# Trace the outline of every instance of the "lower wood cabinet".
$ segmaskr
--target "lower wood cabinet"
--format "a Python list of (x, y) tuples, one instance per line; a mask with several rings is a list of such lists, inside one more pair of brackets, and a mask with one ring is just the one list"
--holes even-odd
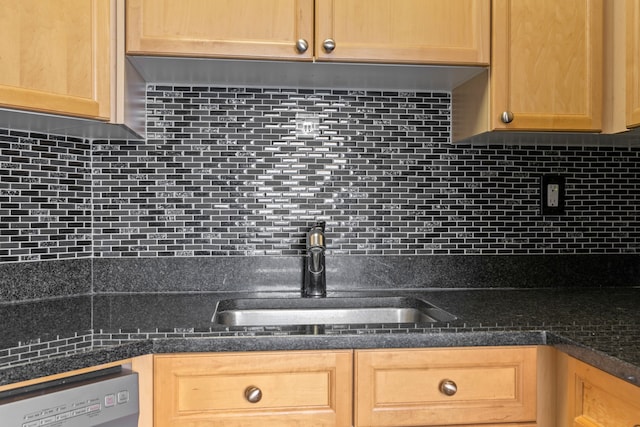
[(426, 426), (483, 424), (487, 426), (507, 423), (511, 426), (533, 426), (536, 421), (537, 347), (493, 347), (489, 348), (465, 348), (260, 352), (156, 355), (154, 370), (155, 426), (205, 427), (210, 426)]
[(558, 363), (559, 381), (558, 385), (561, 408), (558, 412), (557, 427), (635, 427), (640, 426), (640, 388), (589, 365), (564, 354), (560, 354)]
[(155, 426), (179, 426), (183, 427), (226, 426), (260, 427), (273, 426), (352, 426), (352, 350), (336, 351), (255, 352), (159, 355), (155, 359)]
[(355, 351), (355, 426), (409, 426), (517, 423), (521, 425), (535, 425), (536, 417), (537, 351), (535, 347), (515, 347), (511, 348), (476, 348), (408, 349)]

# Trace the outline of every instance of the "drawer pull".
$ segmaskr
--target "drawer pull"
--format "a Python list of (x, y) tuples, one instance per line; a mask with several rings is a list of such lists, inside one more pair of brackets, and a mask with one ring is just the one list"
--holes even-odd
[(510, 111), (504, 111), (501, 115), (501, 119), (504, 124), (508, 124), (512, 122), (514, 118), (514, 114)]
[(248, 386), (245, 390), (244, 394), (247, 401), (251, 403), (256, 403), (260, 401), (262, 397), (262, 392), (258, 387), (252, 386)]
[(452, 396), (456, 394), (457, 390), (457, 386), (455, 382), (447, 379), (440, 382), (439, 388), (440, 392), (448, 396)]
[(323, 43), (323, 47), (326, 53), (330, 53), (336, 48), (336, 44), (334, 40), (329, 38), (330, 39), (326, 39)]
[(306, 52), (307, 51), (309, 46), (307, 41), (304, 39), (298, 39), (296, 43), (296, 48), (298, 52), (298, 53), (302, 54)]

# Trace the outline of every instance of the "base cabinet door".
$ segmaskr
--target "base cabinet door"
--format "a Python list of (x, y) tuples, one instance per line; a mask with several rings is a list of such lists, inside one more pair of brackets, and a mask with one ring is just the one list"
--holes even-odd
[(355, 352), (355, 426), (415, 426), (468, 425), (508, 423), (512, 425), (536, 425), (536, 367), (537, 355), (535, 347), (502, 348), (485, 348), (365, 350)]
[(352, 351), (257, 352), (162, 355), (155, 357), (155, 417), (155, 427), (172, 426), (190, 427), (221, 426), (265, 427), (273, 426), (351, 426), (352, 414)]
[(39, 112), (108, 120), (110, 116), (111, 88), (111, 20), (112, 2), (107, 0), (0, 0), (0, 107)]
[(566, 379), (566, 384), (558, 384), (562, 391), (566, 393), (567, 411), (559, 411), (562, 417), (558, 420), (557, 427), (635, 427), (640, 425), (640, 388), (566, 355), (562, 355), (560, 365), (566, 374), (561, 378)]

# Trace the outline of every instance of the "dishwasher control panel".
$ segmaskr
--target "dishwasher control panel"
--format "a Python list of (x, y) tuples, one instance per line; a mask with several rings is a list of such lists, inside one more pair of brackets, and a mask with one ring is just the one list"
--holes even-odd
[(21, 427), (51, 426), (56, 427), (89, 427), (93, 426), (110, 427), (136, 427), (139, 413), (138, 392), (138, 377), (136, 373), (129, 372), (97, 379), (76, 384), (58, 386), (0, 401), (0, 418), (2, 425)]

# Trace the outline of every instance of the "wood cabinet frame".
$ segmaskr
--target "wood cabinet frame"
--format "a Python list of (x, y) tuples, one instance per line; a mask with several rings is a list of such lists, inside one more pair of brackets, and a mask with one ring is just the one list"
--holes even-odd
[[(0, 106), (4, 107), (105, 120), (110, 119), (111, 109), (111, 71), (112, 63), (111, 48), (113, 2), (109, 0), (87, 0), (91, 11), (90, 22), (91, 40), (77, 40), (71, 35), (66, 36), (63, 32), (65, 28), (73, 27), (73, 22), (66, 23), (66, 14), (63, 9), (58, 11), (59, 15), (40, 16), (37, 20), (31, 20), (24, 16), (30, 5), (26, 2), (15, 2), (11, 0), (2, 0), (6, 5), (1, 6), (5, 17), (12, 17), (11, 13), (18, 14), (12, 18), (10, 25), (5, 25), (5, 30), (14, 32), (13, 37), (2, 38), (1, 50), (5, 52), (5, 57), (15, 65), (5, 69), (12, 69), (12, 74), (19, 73), (3, 84), (0, 78)], [(44, 7), (47, 2), (50, 8), (61, 8), (55, 1), (48, 0), (41, 6), (34, 3), (33, 7)], [(61, 45), (47, 44), (47, 40), (54, 36), (50, 32), (56, 33), (56, 39), (61, 41)], [(85, 89), (76, 89), (72, 92), (69, 88), (76, 85), (80, 79)], [(20, 42), (20, 35), (33, 37), (33, 45), (30, 41)], [(82, 44), (84, 56), (74, 55), (73, 49), (79, 49)], [(77, 63), (78, 58), (86, 59), (87, 54), (92, 63)], [(43, 21), (49, 22), (50, 26), (44, 25)], [(55, 63), (55, 68), (49, 65)]]

